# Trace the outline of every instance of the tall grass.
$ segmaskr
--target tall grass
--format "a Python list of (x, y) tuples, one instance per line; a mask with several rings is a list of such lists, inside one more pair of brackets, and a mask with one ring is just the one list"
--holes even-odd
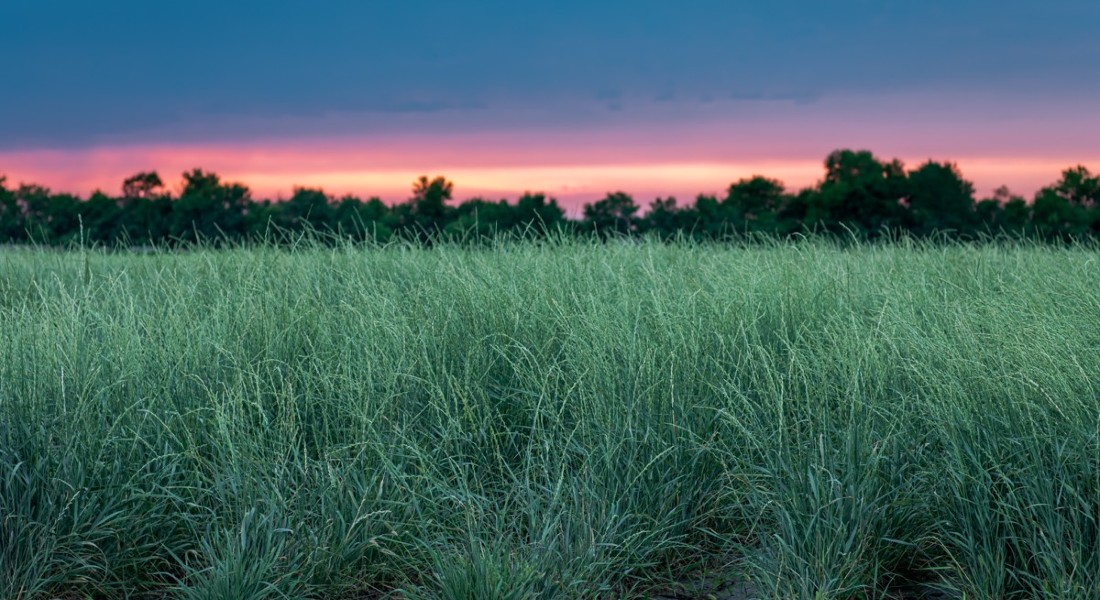
[(764, 598), (884, 598), (924, 587), (962, 598), (1095, 598), (1100, 590), (1100, 265), (1095, 249), (1020, 245), (926, 246), (906, 243), (852, 247), (806, 242), (741, 247), (642, 243), (502, 243), (489, 248), (246, 248), (143, 255), (6, 249), (0, 257), (0, 597), (22, 600), (62, 596), (130, 598), (152, 593), (182, 599), (393, 597), (461, 599), (641, 597), (697, 570), (725, 571), (750, 580)]

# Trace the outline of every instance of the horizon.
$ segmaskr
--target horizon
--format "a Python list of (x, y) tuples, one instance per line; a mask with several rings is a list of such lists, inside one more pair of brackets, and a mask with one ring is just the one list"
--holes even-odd
[[(701, 195), (723, 195), (730, 184), (759, 175), (779, 181), (789, 193), (818, 186), (825, 175), (824, 154), (820, 159), (768, 160), (736, 159), (730, 162), (571, 164), (505, 164), (494, 167), (480, 167), (466, 159), (422, 169), (386, 166), (379, 170), (326, 170), (318, 174), (293, 168), (297, 160), (308, 165), (319, 153), (295, 151), (259, 152), (206, 147), (192, 153), (177, 147), (146, 147), (92, 149), (79, 158), (61, 150), (29, 152), (30, 162), (67, 165), (59, 182), (48, 180), (52, 170), (0, 170), (9, 185), (38, 184), (56, 193), (66, 193), (85, 198), (97, 192), (117, 195), (125, 178), (140, 172), (157, 172), (162, 177), (167, 191), (177, 194), (183, 185), (183, 174), (195, 168), (216, 174), (224, 181), (245, 185), (256, 200), (284, 201), (298, 188), (320, 189), (331, 197), (379, 198), (391, 205), (409, 200), (414, 181), (420, 176), (443, 177), (455, 183), (454, 203), (476, 198), (513, 201), (526, 192), (542, 193), (558, 202), (571, 216), (578, 216), (582, 207), (618, 190), (633, 196), (644, 209), (652, 200), (671, 197), (688, 202)], [(955, 164), (964, 178), (975, 185), (975, 199), (989, 198), (1001, 186), (1029, 200), (1042, 188), (1053, 184), (1065, 169), (1081, 165), (1088, 168), (1099, 161), (997, 157), (971, 157), (960, 160), (931, 156), (913, 160), (870, 151), (883, 161), (899, 159), (908, 170), (930, 161)], [(20, 164), (19, 156), (14, 161), (0, 152), (0, 164)], [(341, 160), (354, 162), (358, 157), (344, 155)], [(159, 168), (155, 164), (168, 164), (169, 169)], [(615, 185), (615, 181), (631, 182), (625, 185)], [(195, 161), (192, 156), (207, 157)]]
[[(348, 170), (311, 173), (277, 168), (283, 156), (244, 157), (260, 167), (235, 167), (233, 158), (198, 160), (171, 157), (160, 162), (170, 164), (170, 169), (159, 168), (148, 161), (128, 161), (130, 152), (114, 150), (93, 152), (89, 161), (74, 161), (63, 153), (50, 153), (49, 159), (93, 165), (85, 169), (67, 169), (59, 181), (49, 181), (49, 171), (9, 169), (0, 173), (9, 185), (38, 184), (56, 193), (65, 193), (84, 198), (98, 192), (116, 196), (125, 178), (140, 172), (158, 172), (169, 192), (176, 193), (183, 187), (183, 174), (195, 167), (218, 175), (224, 181), (245, 185), (257, 200), (284, 201), (298, 188), (320, 189), (331, 197), (380, 198), (389, 205), (407, 201), (418, 176), (445, 177), (455, 185), (455, 202), (476, 198), (512, 201), (527, 192), (542, 193), (558, 202), (570, 215), (577, 215), (582, 207), (618, 190), (633, 196), (643, 208), (655, 199), (671, 197), (689, 202), (700, 195), (723, 195), (730, 184), (759, 175), (780, 181), (790, 193), (819, 185), (825, 173), (824, 156), (819, 160), (759, 161), (633, 164), (567, 164), (511, 165), (483, 168), (456, 165), (424, 168), (394, 168), (377, 171)], [(898, 158), (908, 170), (930, 161), (955, 164), (964, 178), (975, 185), (975, 199), (989, 198), (1001, 186), (1030, 201), (1040, 189), (1054, 183), (1065, 169), (1080, 165), (1090, 169), (1100, 161), (973, 157), (960, 160), (930, 156), (915, 161), (874, 152), (876, 157), (886, 161)], [(97, 165), (103, 162), (126, 162), (132, 167), (103, 169)], [(134, 153), (159, 155), (165, 152), (143, 148)], [(615, 181), (631, 182), (615, 186)]]

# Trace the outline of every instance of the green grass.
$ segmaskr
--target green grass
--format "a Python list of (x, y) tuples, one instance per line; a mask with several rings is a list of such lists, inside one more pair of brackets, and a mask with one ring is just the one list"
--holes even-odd
[(748, 577), (766, 598), (889, 598), (903, 589), (939, 588), (958, 598), (1096, 598), (1100, 589), (1100, 263), (1096, 249), (1023, 245), (925, 246), (905, 243), (844, 248), (821, 241), (742, 247), (640, 243), (504, 243), (491, 248), (248, 248), (144, 255), (7, 249), (0, 255), (0, 597), (251, 599), (374, 597), (469, 599), (642, 597), (700, 569)]

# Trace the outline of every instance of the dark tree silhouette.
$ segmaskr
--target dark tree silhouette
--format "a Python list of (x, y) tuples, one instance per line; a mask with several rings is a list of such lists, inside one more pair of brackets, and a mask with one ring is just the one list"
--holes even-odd
[(817, 202), (811, 204), (806, 217), (828, 231), (838, 232), (845, 229), (866, 237), (876, 237), (882, 234), (889, 228), (902, 228), (905, 224), (905, 209), (901, 202), (906, 192), (906, 174), (902, 163), (897, 160), (886, 163), (880, 161), (868, 151), (839, 150), (830, 154), (825, 162), (826, 174), (824, 181), (819, 185)]
[(665, 199), (658, 197), (650, 204), (648, 212), (638, 220), (638, 230), (642, 233), (653, 234), (664, 240), (672, 239), (679, 232), (684, 229), (682, 221), (685, 212), (677, 206), (677, 201), (673, 196)]
[(9, 242), (21, 242), (26, 240), (26, 230), (22, 210), (18, 202), (14, 191), (7, 188), (7, 177), (0, 175), (0, 243)]
[(335, 210), (330, 199), (322, 190), (302, 187), (296, 187), (290, 199), (282, 203), (279, 207), (279, 224), (289, 230), (298, 231), (309, 229), (316, 231), (330, 231), (335, 229)]
[(1032, 220), (1039, 235), (1051, 239), (1063, 240), (1083, 237), (1100, 230), (1100, 178), (1094, 177), (1084, 166), (1077, 166), (1063, 171), (1061, 179), (1053, 185), (1042, 188), (1036, 195), (1032, 207)]
[(224, 184), (216, 174), (194, 169), (183, 174), (184, 186), (179, 198), (172, 204), (173, 214), (172, 235), (180, 239), (189, 241), (231, 239), (240, 238), (244, 231), (246, 209), (251, 202), (250, 192), (247, 187), (236, 183)]
[(730, 186), (723, 203), (733, 225), (738, 231), (774, 234), (782, 233), (784, 228), (781, 222), (781, 214), (789, 202), (789, 197), (785, 192), (782, 182), (761, 176), (754, 176), (748, 179), (742, 179)]
[(1030, 226), (1031, 214), (1031, 207), (1023, 197), (1012, 193), (1007, 187), (1003, 186), (994, 191), (993, 201), (1000, 207), (998, 216), (997, 227), (994, 231), (1018, 235), (1026, 233)]
[(544, 194), (527, 192), (514, 205), (505, 200), (493, 201), (477, 198), (467, 200), (458, 205), (451, 213), (451, 218), (445, 230), (449, 235), (466, 239), (475, 238), (486, 238), (503, 233), (513, 233), (528, 236), (539, 236), (558, 228), (564, 219), (564, 212), (552, 198), (548, 199)]
[(97, 190), (79, 207), (79, 212), (83, 226), (83, 241), (99, 244), (110, 245), (117, 244), (119, 240), (124, 239), (121, 219), (123, 215), (119, 200), (111, 197), (101, 191)]
[(337, 231), (342, 235), (348, 236), (358, 240), (371, 240), (381, 242), (385, 242), (391, 239), (397, 225), (396, 216), (379, 198), (373, 197), (365, 202), (353, 196), (346, 196), (340, 200), (335, 209), (335, 219)]
[(592, 204), (586, 204), (583, 209), (585, 225), (588, 230), (597, 232), (600, 236), (623, 235), (633, 232), (636, 226), (636, 219), (635, 215), (639, 209), (632, 196), (620, 191), (610, 193), (602, 199)]
[(515, 223), (514, 209), (504, 199), (496, 202), (480, 198), (473, 198), (463, 202), (453, 210), (452, 216), (444, 231), (453, 237), (462, 238), (487, 238), (503, 232), (510, 231)]
[(134, 175), (124, 180), (122, 187), (122, 194), (123, 198), (132, 199), (146, 199), (155, 197), (164, 193), (164, 185), (159, 175), (154, 171), (151, 172), (142, 172)]
[(417, 220), (417, 224), (425, 228), (436, 228), (444, 224), (448, 211), (447, 201), (452, 200), (453, 190), (453, 183), (442, 177), (436, 177), (430, 180), (425, 176), (421, 176), (413, 185), (413, 196), (410, 201), (412, 213)]
[(79, 212), (80, 200), (75, 196), (68, 194), (52, 194), (48, 188), (31, 184), (21, 184), (14, 192), (16, 203), (21, 210), (24, 225), (30, 240), (41, 243), (65, 244), (79, 238), (80, 222)]
[(173, 202), (158, 174), (154, 171), (138, 173), (124, 180), (122, 186), (122, 196), (118, 201), (118, 216), (113, 240), (105, 240), (109, 243), (126, 243), (144, 246), (161, 243), (171, 237), (173, 224)]
[(1080, 165), (1062, 171), (1062, 178), (1049, 189), (1072, 205), (1089, 209), (1100, 208), (1100, 176), (1093, 176), (1087, 168)]
[(526, 192), (518, 199), (515, 210), (514, 226), (526, 234), (544, 234), (548, 232), (557, 230), (565, 221), (565, 213), (554, 198), (549, 198), (543, 193)]
[(1030, 202), (1001, 187), (990, 197), (974, 202), (974, 188), (952, 163), (929, 160), (907, 173), (900, 161), (883, 162), (867, 151), (836, 150), (827, 157), (823, 181), (792, 194), (777, 180), (757, 175), (731, 184), (722, 198), (702, 193), (689, 205), (679, 206), (674, 198), (655, 198), (644, 215), (631, 196), (619, 190), (583, 207), (583, 220), (571, 221), (555, 200), (541, 193), (526, 192), (514, 202), (476, 198), (453, 204), (454, 184), (443, 177), (419, 177), (408, 201), (390, 207), (377, 197), (364, 201), (350, 195), (336, 200), (319, 189), (297, 187), (288, 201), (254, 200), (245, 185), (223, 182), (218, 175), (197, 168), (185, 173), (179, 196), (174, 198), (155, 171), (137, 173), (124, 181), (117, 199), (99, 191), (84, 199), (29, 183), (13, 187), (0, 175), (0, 243), (45, 243), (63, 245), (74, 241), (107, 245), (157, 245), (202, 240), (218, 243), (239, 240), (283, 241), (291, 237), (272, 232), (313, 230), (322, 234), (321, 241), (342, 239), (388, 241), (396, 237), (430, 243), (441, 234), (456, 240), (478, 241), (508, 231), (534, 237), (553, 231), (607, 237), (640, 234), (672, 239), (681, 236), (702, 240), (722, 240), (754, 233), (781, 237), (799, 233), (834, 234), (876, 238), (888, 231), (907, 231), (918, 236), (942, 235), (974, 239), (974, 234), (1006, 234), (1058, 241), (1100, 236), (1100, 178), (1081, 165), (1064, 170), (1059, 180), (1037, 192)]
[(909, 229), (918, 236), (926, 236), (939, 232), (969, 235), (973, 233), (976, 223), (974, 187), (970, 182), (963, 179), (954, 163), (939, 163), (930, 160), (909, 173), (907, 203), (909, 214)]
[(733, 222), (733, 216), (726, 206), (715, 195), (705, 194), (698, 194), (695, 199), (692, 209), (692, 215), (696, 219), (691, 228), (695, 237), (705, 239), (719, 239), (733, 235), (736, 231)]

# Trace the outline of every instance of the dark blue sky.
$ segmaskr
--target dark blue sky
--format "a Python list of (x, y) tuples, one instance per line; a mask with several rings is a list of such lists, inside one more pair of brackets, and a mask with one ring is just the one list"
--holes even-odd
[(361, 1), (170, 1), (4, 0), (0, 5), (0, 71), (5, 90), (0, 95), (0, 148), (77, 147), (106, 142), (199, 141), (299, 134), (398, 132), (434, 128), (459, 131), (498, 127), (581, 127), (604, 119), (648, 122), (654, 118), (689, 119), (695, 111), (734, 110), (741, 101), (811, 104), (840, 95), (971, 93), (1006, 103), (1100, 99), (1100, 2), (880, 2), (586, 1), (523, 2)]

